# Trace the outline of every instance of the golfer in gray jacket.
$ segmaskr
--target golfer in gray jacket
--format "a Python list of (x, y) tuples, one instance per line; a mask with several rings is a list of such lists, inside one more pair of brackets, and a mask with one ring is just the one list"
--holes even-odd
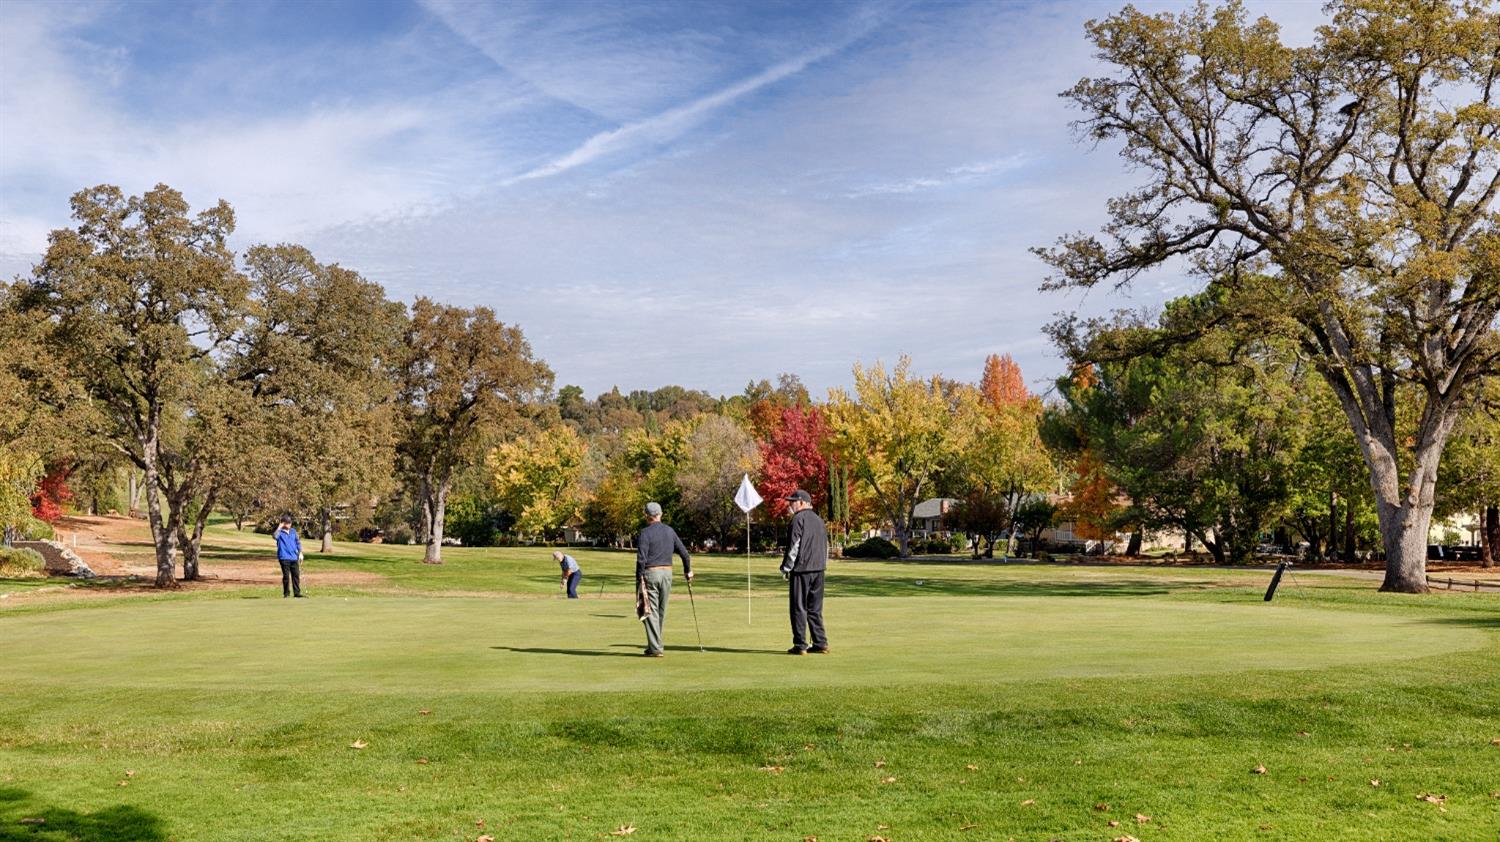
[(637, 575), (638, 587), (643, 587), (646, 600), (646, 612), (642, 619), (646, 627), (647, 644), (643, 654), (650, 657), (662, 657), (664, 653), (662, 634), (665, 613), (672, 582), (672, 556), (674, 552), (681, 557), (685, 578), (692, 581), (691, 558), (674, 529), (661, 522), (662, 512), (660, 504), (650, 501), (645, 507), (648, 523), (639, 534), (637, 541)]
[(793, 515), (781, 571), (789, 583), (789, 602), (793, 644), (787, 654), (802, 655), (808, 652), (825, 655), (829, 650), (822, 614), (824, 579), (828, 554), (828, 539), (825, 525), (813, 509), (810, 494), (799, 488), (786, 498)]

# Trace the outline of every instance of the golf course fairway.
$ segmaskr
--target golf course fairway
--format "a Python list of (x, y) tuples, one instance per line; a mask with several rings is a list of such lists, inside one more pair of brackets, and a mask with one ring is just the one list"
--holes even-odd
[(667, 613), (667, 658), (646, 660), (628, 592), (627, 556), (581, 552), (579, 561), (609, 586), (573, 602), (551, 594), (536, 550), (474, 551), (438, 572), (392, 549), (358, 550), (308, 563), (313, 570), (396, 571), (370, 585), (310, 586), (311, 599), (283, 601), (274, 588), (229, 585), (160, 597), (94, 592), (50, 600), (18, 590), (0, 609), (0, 840), (607, 839), (1156, 839), (1493, 839), (1500, 824), (1500, 650), (1500, 596), (1381, 596), (1369, 581), (1313, 575), (1269, 605), (1260, 601), (1265, 572), (952, 564), (846, 563), (831, 572), (826, 612), (833, 653), (788, 658), (784, 597), (763, 577), (747, 624), (742, 560), (704, 558), (691, 602), (680, 575)]

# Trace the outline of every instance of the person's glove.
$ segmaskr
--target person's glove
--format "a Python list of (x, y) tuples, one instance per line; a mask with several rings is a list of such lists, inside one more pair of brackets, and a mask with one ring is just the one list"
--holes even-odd
[(784, 580), (789, 580), (792, 571), (790, 567), (782, 566), (779, 568)]

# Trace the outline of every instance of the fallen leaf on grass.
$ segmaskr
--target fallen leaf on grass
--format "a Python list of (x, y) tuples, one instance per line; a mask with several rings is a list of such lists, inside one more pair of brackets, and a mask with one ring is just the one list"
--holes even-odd
[(802, 842), (818, 842), (818, 837), (814, 835), (804, 836)]
[(1495, 792), (1490, 793), (1491, 798), (1500, 799), (1500, 791)]
[(349, 745), (350, 748), (358, 750), (362, 750), (368, 746), (368, 742), (358, 739)]
[(874, 762), (874, 768), (883, 768), (887, 765), (884, 760), (878, 760)]
[(1123, 835), (1114, 838), (1113, 842), (1141, 842), (1138, 838), (1128, 835)]
[(1031, 806), (1036, 804), (1035, 799), (1027, 799), (1021, 802), (1021, 806)]
[(415, 762), (419, 765), (429, 765), (430, 761), (424, 757), (419, 759)]
[(893, 776), (887, 776), (880, 778), (880, 784), (888, 784), (896, 782), (897, 777)]
[(495, 837), (489, 834), (485, 834), (477, 837), (476, 842), (494, 842)]
[(1369, 784), (1373, 787), (1379, 787), (1382, 782), (1378, 779), (1371, 779)]
[(805, 744), (803, 748), (805, 752), (806, 751), (811, 751), (815, 750), (815, 744)]
[(1074, 765), (1079, 766), (1083, 765), (1083, 761), (1080, 759), (1075, 759), (1073, 762)]
[(759, 771), (767, 772), (773, 774), (779, 774), (784, 770), (784, 766), (774, 765), (767, 765), (765, 766), (759, 767)]
[(430, 715), (431, 712), (430, 709), (420, 709), (418, 714), (425, 716)]
[(1112, 828), (1119, 827), (1121, 823), (1117, 820), (1109, 820), (1107, 823), (1108, 826)]
[(1096, 803), (1093, 809), (1097, 811), (1107, 811), (1110, 809), (1110, 805), (1106, 803)]
[(889, 825), (882, 823), (877, 823), (876, 830), (885, 830), (889, 829)]
[(136, 774), (134, 770), (126, 770), (124, 774), (127, 778), (131, 778)]
[(626, 836), (634, 833), (637, 829), (634, 825), (630, 824), (620, 826), (617, 830), (611, 832), (611, 835), (616, 836)]
[(1446, 801), (1446, 796), (1425, 793), (1418, 796), (1418, 799), (1430, 803), (1438, 805), (1443, 805)]
[(129, 786), (130, 781), (122, 780), (117, 783), (117, 786), (122, 787)]
[(876, 835), (878, 836), (874, 836), (868, 837), (867, 842), (890, 842), (886, 837)]
[(1495, 738), (1490, 741), (1490, 745), (1500, 746), (1500, 738)]
[(1299, 730), (1296, 735), (1304, 737), (1310, 736), (1310, 732), (1303, 730)]
[(1151, 821), (1152, 817), (1144, 814), (1137, 813), (1135, 816), (1135, 820), (1136, 820), (1138, 824), (1145, 824)]
[(482, 819), (478, 819), (476, 822), (476, 827), (481, 829), (485, 827), (485, 821)]
[(1263, 765), (1258, 765), (1250, 771), (1254, 774), (1262, 775), (1267, 774), (1267, 768)]
[(972, 823), (968, 824), (965, 824), (960, 827), (960, 831), (966, 831), (978, 828), (980, 826), (976, 823)]
[(38, 817), (29, 817), (20, 819), (19, 823), (23, 825), (46, 825), (46, 819)]
[(971, 771), (977, 771), (979, 767), (975, 764), (966, 764), (965, 769)]

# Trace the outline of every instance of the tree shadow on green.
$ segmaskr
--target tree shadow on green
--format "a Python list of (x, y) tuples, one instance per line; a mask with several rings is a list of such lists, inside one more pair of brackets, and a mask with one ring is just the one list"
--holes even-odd
[(851, 577), (833, 576), (828, 579), (826, 589), (828, 596), (868, 596), (891, 597), (952, 596), (1077, 597), (1135, 597), (1160, 596), (1186, 590), (1198, 590), (1219, 587), (1209, 583), (1167, 583), (1151, 579), (1121, 579), (1105, 582), (1067, 582), (925, 578), (860, 576)]
[(7, 842), (26, 840), (30, 842), (74, 841), (79, 842), (164, 842), (167, 838), (162, 820), (155, 815), (130, 805), (117, 805), (86, 813), (61, 807), (36, 805), (25, 790), (14, 788), (0, 788), (0, 840)]
[(1500, 629), (1500, 613), (1480, 614), (1473, 616), (1453, 616), (1429, 618), (1427, 622), (1449, 625), (1457, 625), (1485, 629)]

